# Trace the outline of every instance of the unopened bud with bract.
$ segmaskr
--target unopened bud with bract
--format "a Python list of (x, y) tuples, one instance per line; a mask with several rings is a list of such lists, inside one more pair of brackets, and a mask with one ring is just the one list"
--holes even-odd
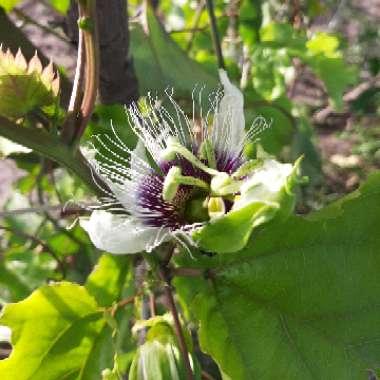
[(0, 116), (15, 118), (20, 117), (37, 108), (41, 108), (53, 105), (56, 103), (59, 90), (59, 75), (54, 71), (52, 62), (44, 68), (36, 53), (28, 63), (19, 49), (15, 56), (8, 50), (4, 52), (0, 44)]
[[(141, 321), (140, 328), (148, 328), (145, 343), (138, 348), (131, 365), (128, 380), (155, 380), (160, 379), (164, 380), (169, 379), (187, 380), (187, 373), (181, 352), (178, 346), (178, 340), (175, 334), (170, 316), (166, 315), (152, 318), (149, 320)], [(191, 354), (192, 348), (190, 343), (191, 339), (188, 332), (184, 329), (186, 343), (188, 347), (190, 364), (191, 364), (195, 380), (201, 380), (200, 368), (195, 357)]]

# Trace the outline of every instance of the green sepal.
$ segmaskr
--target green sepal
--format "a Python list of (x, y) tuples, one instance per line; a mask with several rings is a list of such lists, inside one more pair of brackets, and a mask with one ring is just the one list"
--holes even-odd
[(262, 202), (254, 202), (240, 209), (230, 212), (224, 216), (215, 219), (200, 229), (196, 230), (192, 236), (194, 240), (201, 249), (212, 252), (221, 253), (226, 253), (238, 251), (244, 247), (248, 241), (253, 229), (259, 225), (268, 221), (274, 217), (278, 208), (278, 203), (269, 204)]

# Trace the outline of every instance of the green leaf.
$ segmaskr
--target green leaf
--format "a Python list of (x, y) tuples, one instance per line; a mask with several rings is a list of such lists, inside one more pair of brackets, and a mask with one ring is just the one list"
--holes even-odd
[(321, 53), (328, 57), (335, 57), (341, 55), (337, 50), (339, 47), (339, 41), (337, 37), (333, 35), (323, 32), (317, 32), (306, 44), (307, 49), (313, 54), (319, 54)]
[(6, 12), (10, 12), (21, 0), (0, 0), (0, 7), (3, 7)]
[(31, 290), (28, 286), (28, 284), (24, 282), (14, 273), (6, 267), (3, 261), (0, 261), (0, 299), (9, 299), (13, 301), (17, 301), (29, 295)]
[(49, 0), (52, 6), (59, 12), (63, 14), (65, 14), (70, 6), (70, 0)]
[(97, 301), (100, 306), (109, 307), (115, 302), (119, 300), (126, 281), (126, 276), (129, 271), (131, 265), (131, 261), (130, 257), (105, 254), (100, 257), (100, 258), (98, 263), (88, 278), (85, 285), (87, 290)]
[(205, 92), (213, 90), (218, 87), (218, 81), (216, 75), (215, 77), (206, 72), (198, 63), (188, 58), (185, 53), (167, 34), (152, 10), (150, 6), (148, 6), (145, 13), (146, 21), (144, 27), (135, 27), (131, 32), (131, 47), (140, 88), (140, 93), (145, 94), (152, 91), (155, 96), (155, 92), (162, 93), (168, 88), (173, 87), (175, 91), (175, 96), (190, 98), (196, 84), (206, 87)]
[(82, 380), (100, 380), (102, 370), (110, 366), (112, 355), (112, 349), (111, 332), (103, 316), (103, 311), (98, 306), (95, 300), (88, 293), (85, 288), (71, 283), (64, 282), (41, 287), (24, 300), (16, 304), (9, 304), (5, 306), (0, 320), (0, 324), (10, 327), (12, 331), (11, 341), (13, 346), (13, 351), (8, 359), (0, 361), (0, 379), (5, 380), (55, 380), (59, 379)]
[(303, 35), (295, 30), (290, 24), (284, 23), (270, 23), (262, 28), (260, 31), (260, 35), (261, 41), (266, 46), (274, 47), (279, 48), (284, 47), (300, 49), (303, 49), (305, 45), (306, 39)]
[(237, 253), (210, 258), (207, 265), (211, 268), (208, 279), (175, 279), (175, 287), (200, 322), (199, 336), (202, 349), (216, 360), (224, 373), (234, 380), (265, 379), (299, 380), (318, 379), (334, 380), (338, 379), (353, 380), (368, 379), (368, 369), (380, 369), (380, 341), (378, 337), (380, 321), (379, 299), (380, 237), (378, 230), (380, 219), (380, 174), (376, 173), (360, 189), (344, 199), (315, 214), (311, 218), (293, 217), (285, 223), (268, 226), (255, 234), (245, 249)]
[(332, 58), (321, 55), (304, 58), (305, 62), (308, 63), (318, 77), (323, 80), (334, 107), (338, 109), (342, 109), (344, 103), (343, 100), (343, 92), (347, 86), (356, 82), (357, 76), (357, 71), (355, 67), (350, 66), (341, 58)]

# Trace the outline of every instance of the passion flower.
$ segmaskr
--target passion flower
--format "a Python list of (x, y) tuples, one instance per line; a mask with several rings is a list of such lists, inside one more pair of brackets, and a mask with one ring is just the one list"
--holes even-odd
[[(212, 123), (209, 113), (199, 121), (194, 116), (191, 121), (170, 96), (177, 115), (175, 120), (163, 106), (153, 107), (143, 114), (134, 104), (127, 110), (132, 127), (139, 140), (135, 150), (129, 150), (125, 141), (114, 132), (114, 136), (102, 135), (94, 136), (97, 145), (103, 147), (103, 152), (94, 146), (94, 153), (90, 159), (91, 166), (107, 184), (111, 190), (103, 200), (103, 207), (121, 204), (117, 214), (108, 210), (94, 210), (89, 219), (82, 219), (81, 224), (97, 248), (116, 254), (136, 253), (142, 251), (150, 251), (165, 241), (173, 238), (186, 247), (193, 245), (210, 251), (221, 252), (235, 251), (244, 247), (254, 227), (273, 218), (284, 202), (293, 204), (292, 188), (298, 165), (282, 164), (272, 159), (248, 160), (244, 155), (244, 147), (261, 130), (269, 126), (261, 118), (246, 132), (243, 107), (244, 102), (242, 93), (230, 82), (225, 72), (221, 69), (220, 78), (224, 91), (223, 96), (214, 102)], [(292, 210), (288, 207), (287, 214)], [(123, 152), (123, 158), (118, 152)]]

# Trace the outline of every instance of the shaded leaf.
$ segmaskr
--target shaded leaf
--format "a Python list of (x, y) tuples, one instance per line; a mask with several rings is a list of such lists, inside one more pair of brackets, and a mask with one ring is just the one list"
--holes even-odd
[(230, 378), (236, 380), (280, 378), (284, 380), (329, 379), (364, 380), (368, 378), (368, 369), (378, 370), (380, 366), (380, 342), (378, 338), (378, 327), (380, 323), (379, 301), (380, 287), (378, 276), (380, 265), (380, 237), (378, 230), (380, 219), (380, 174), (376, 173), (358, 191), (308, 218), (294, 217), (285, 223), (269, 226), (254, 235), (245, 249), (236, 253), (208, 259), (208, 264), (214, 271), (209, 280), (200, 279), (176, 279), (177, 290), (200, 321), (199, 335), (202, 349), (211, 355)]
[(174, 87), (175, 92), (175, 96), (190, 98), (196, 84), (199, 86), (205, 86), (205, 93), (215, 89), (218, 85), (217, 77), (209, 74), (196, 62), (191, 60), (167, 34), (162, 26), (154, 14), (153, 10), (148, 6), (145, 13), (145, 22), (143, 27), (138, 26), (131, 30), (131, 48), (135, 63), (135, 69), (137, 74), (141, 95), (150, 92), (162, 94), (168, 88)]

